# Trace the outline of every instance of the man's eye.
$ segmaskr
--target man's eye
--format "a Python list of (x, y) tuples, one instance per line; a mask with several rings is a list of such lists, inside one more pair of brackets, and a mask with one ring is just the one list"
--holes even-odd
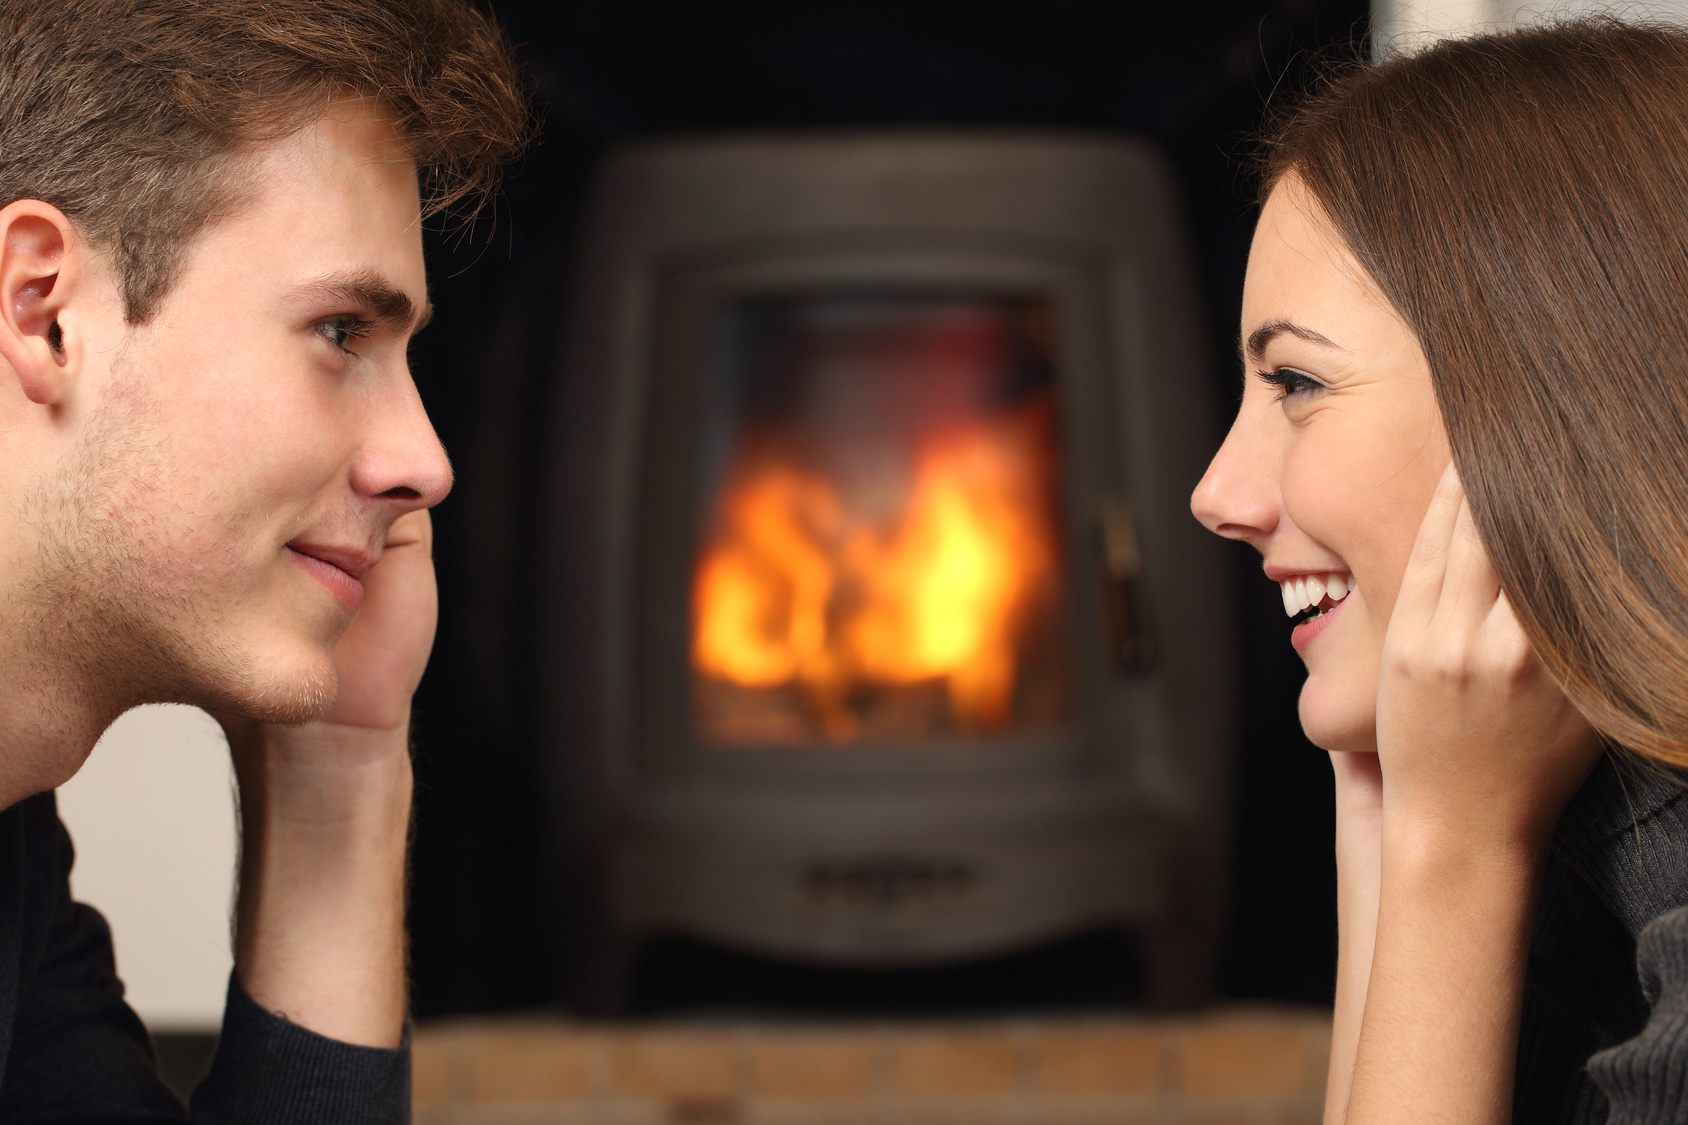
[(316, 331), (342, 351), (349, 351), (347, 345), (351, 340), (365, 338), (374, 327), (374, 323), (351, 315), (341, 315), (318, 323), (315, 327)]
[(1256, 377), (1277, 388), (1279, 400), (1299, 395), (1306, 392), (1314, 392), (1326, 389), (1324, 385), (1307, 373), (1293, 368), (1280, 367), (1270, 371), (1256, 371)]

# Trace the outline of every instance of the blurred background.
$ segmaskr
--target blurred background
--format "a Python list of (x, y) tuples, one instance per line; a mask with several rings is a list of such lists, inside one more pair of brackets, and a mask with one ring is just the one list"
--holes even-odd
[[(1480, 2), (1367, 5), (1366, 0), (1217, 0), (1199, 5), (1048, 0), (1041, 4), (829, 1), (789, 4), (505, 0), (495, 6), (531, 73), (544, 131), (497, 201), (470, 226), (428, 233), (435, 319), (414, 347), (414, 376), (458, 472), (457, 491), (435, 512), (442, 613), (436, 649), (416, 705), (417, 821), (411, 920), (414, 1010), (420, 1020), (557, 1010), (667, 1019), (716, 1014), (775, 1019), (1132, 1012), (1199, 1002), (1328, 1005), (1333, 984), (1335, 932), (1329, 764), (1300, 734), (1294, 705), (1302, 673), (1287, 638), (1280, 596), (1246, 548), (1212, 545), (1210, 582), (1188, 589), (1149, 509), (1187, 493), (1236, 407), (1238, 305), (1254, 212), (1248, 158), (1266, 114), (1337, 60), (1422, 37), (1574, 9)], [(1215, 668), (1216, 764), (1185, 796), (1207, 809), (1217, 857), (1200, 871), (1202, 909), (1216, 911), (1197, 986), (1156, 998), (1153, 943), (1106, 914), (991, 947), (897, 957), (807, 956), (792, 942), (724, 940), (729, 927), (649, 924), (620, 946), (580, 929), (576, 913), (618, 915), (613, 834), (568, 844), (581, 804), (632, 809), (645, 765), (572, 774), (557, 761), (601, 752), (561, 737), (555, 712), (582, 691), (568, 630), (592, 609), (569, 606), (568, 574), (605, 563), (600, 524), (558, 532), (570, 496), (612, 475), (613, 450), (597, 469), (559, 448), (574, 426), (626, 422), (616, 411), (582, 415), (615, 366), (581, 341), (580, 308), (623, 309), (597, 288), (617, 279), (607, 227), (638, 231), (707, 145), (721, 137), (918, 138), (1041, 137), (1076, 146), (1142, 189), (1165, 267), (1128, 231), (1096, 243), (1152, 285), (1165, 269), (1181, 335), (1157, 402), (1184, 401), (1189, 442), (1146, 496), (1142, 473), (1127, 491), (1124, 523), (1102, 502), (1096, 560), (1072, 467), (1047, 501), (1072, 564), (1051, 621), (1076, 620), (1073, 661), (1084, 665), (1088, 619), (1136, 615), (1159, 624), (1161, 660), (1112, 648), (1112, 671), (1073, 671), (1069, 696), (1021, 683), (1007, 711), (961, 709), (951, 676), (949, 738), (984, 740), (1008, 756), (1045, 726), (1106, 743), (1095, 684), (1107, 681), (1127, 709), (1199, 708), (1189, 693), (1140, 691), (1201, 665), (1177, 654), (1180, 604), (1214, 603), (1201, 634)], [(217, 735), (197, 713), (145, 708), (116, 726), (61, 800), (79, 848), (76, 890), (111, 916), (132, 999), (155, 1030), (203, 1045), (220, 1015), (233, 832)], [(646, 743), (660, 704), (725, 707), (726, 726), (679, 739), (694, 750), (752, 728), (805, 760), (839, 758), (837, 743), (871, 745), (874, 759), (943, 707), (916, 690), (852, 686), (795, 735), (766, 709), (745, 721), (743, 686), (717, 684), (642, 695), (663, 666), (629, 659), (623, 686)], [(868, 848), (862, 860), (796, 857), (801, 894), (887, 901), (965, 893), (980, 876), (966, 862)], [(1011, 292), (943, 285), (938, 319), (1017, 339), (993, 400), (1029, 403), (1075, 352), (1039, 352), (1039, 312)], [(774, 346), (803, 325), (811, 370), (817, 329), (842, 312), (739, 302)], [(728, 502), (715, 496), (687, 513), (679, 554), (702, 560)], [(139, 830), (125, 823), (144, 784), (200, 809)], [(732, 472), (682, 457), (672, 495), (701, 497)], [(1131, 574), (1139, 531), (1149, 584), (1097, 602), (1090, 585)], [(175, 873), (171, 900), (136, 895), (133, 871)], [(1155, 384), (1155, 370), (1096, 376), (1125, 398)], [(703, 590), (696, 575), (679, 593), (631, 595), (641, 608)], [(1054, 434), (1093, 426), (1068, 401)], [(905, 353), (921, 307), (893, 315)], [(631, 415), (650, 441), (660, 430), (647, 402)], [(620, 195), (593, 187), (618, 166)], [(717, 875), (727, 888), (753, 881), (728, 869)], [(1620, 9), (1669, 17), (1670, 4)], [(1005, 239), (1022, 220), (1003, 205)], [(1020, 637), (1020, 660), (1043, 644)], [(856, 784), (821, 772), (821, 786)]]
[[(1276, 4), (806, 4), (802, 5), (504, 4), (498, 10), (538, 78), (545, 137), (510, 181), (491, 229), (470, 240), (434, 239), (432, 267), (439, 316), (418, 348), (416, 377), (459, 472), (458, 492), (439, 511), (443, 627), (418, 704), (420, 795), (413, 925), (417, 1012), (424, 1014), (493, 1010), (554, 1001), (539, 919), (542, 794), (535, 619), (524, 593), (544, 582), (534, 543), (553, 365), (555, 292), (571, 278), (585, 191), (606, 153), (630, 141), (721, 130), (881, 126), (1016, 126), (1129, 132), (1158, 142), (1173, 167), (1197, 266), (1207, 370), (1223, 415), (1236, 403), (1235, 324), (1252, 218), (1245, 158), (1269, 97), (1303, 80), (1298, 62), (1322, 47), (1357, 49), (1368, 16), (1364, 3), (1292, 0)], [(1237, 749), (1235, 863), (1221, 980), (1228, 996), (1328, 1000), (1335, 951), (1328, 763), (1302, 739), (1294, 715), (1300, 672), (1284, 637), (1281, 600), (1248, 551), (1237, 551), (1229, 578), (1241, 597), (1242, 705)], [(1005, 998), (1076, 998), (1115, 952), (1105, 944), (1005, 966), (976, 966)], [(649, 968), (653, 977), (754, 974), (740, 959), (690, 947)], [(763, 967), (787, 994), (798, 988), (791, 965)], [(976, 982), (946, 979), (953, 996), (980, 996)], [(664, 985), (652, 979), (643, 1001), (662, 1006)], [(854, 990), (815, 979), (815, 997)]]

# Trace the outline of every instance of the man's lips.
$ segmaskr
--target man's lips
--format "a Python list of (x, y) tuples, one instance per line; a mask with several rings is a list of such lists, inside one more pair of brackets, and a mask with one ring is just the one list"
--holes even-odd
[(290, 554), (308, 572), (318, 579), (348, 610), (355, 613), (361, 605), (364, 590), (360, 579), (374, 564), (374, 558), (360, 549), (294, 542), (287, 545)]
[(355, 579), (360, 579), (376, 563), (376, 557), (361, 547), (318, 544), (297, 540), (287, 544), (290, 549), (329, 564), (345, 572)]

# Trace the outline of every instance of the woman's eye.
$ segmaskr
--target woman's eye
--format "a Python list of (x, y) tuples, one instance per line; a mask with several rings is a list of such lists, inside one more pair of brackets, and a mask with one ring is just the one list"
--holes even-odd
[(1326, 389), (1324, 385), (1309, 374), (1293, 368), (1280, 367), (1269, 371), (1257, 371), (1256, 376), (1265, 382), (1277, 388), (1279, 400), (1296, 396), (1308, 392), (1314, 392)]
[(374, 327), (374, 323), (351, 315), (341, 315), (318, 323), (314, 329), (343, 352), (351, 352), (347, 345), (351, 340), (365, 338)]

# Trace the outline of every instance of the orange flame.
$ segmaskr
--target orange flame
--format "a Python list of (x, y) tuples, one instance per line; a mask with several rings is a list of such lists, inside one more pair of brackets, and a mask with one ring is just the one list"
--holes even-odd
[(1027, 609), (1055, 564), (1048, 495), (1047, 411), (1030, 409), (935, 435), (919, 450), (907, 506), (890, 528), (848, 518), (833, 482), (784, 458), (747, 464), (731, 476), (725, 490), (718, 533), (702, 554), (695, 577), (693, 663), (701, 673), (749, 688), (801, 685), (827, 736), (847, 740), (856, 726), (846, 701), (857, 686), (944, 681), (952, 720), (959, 728), (998, 729), (1011, 721), (1017, 668), (1017, 636)]

